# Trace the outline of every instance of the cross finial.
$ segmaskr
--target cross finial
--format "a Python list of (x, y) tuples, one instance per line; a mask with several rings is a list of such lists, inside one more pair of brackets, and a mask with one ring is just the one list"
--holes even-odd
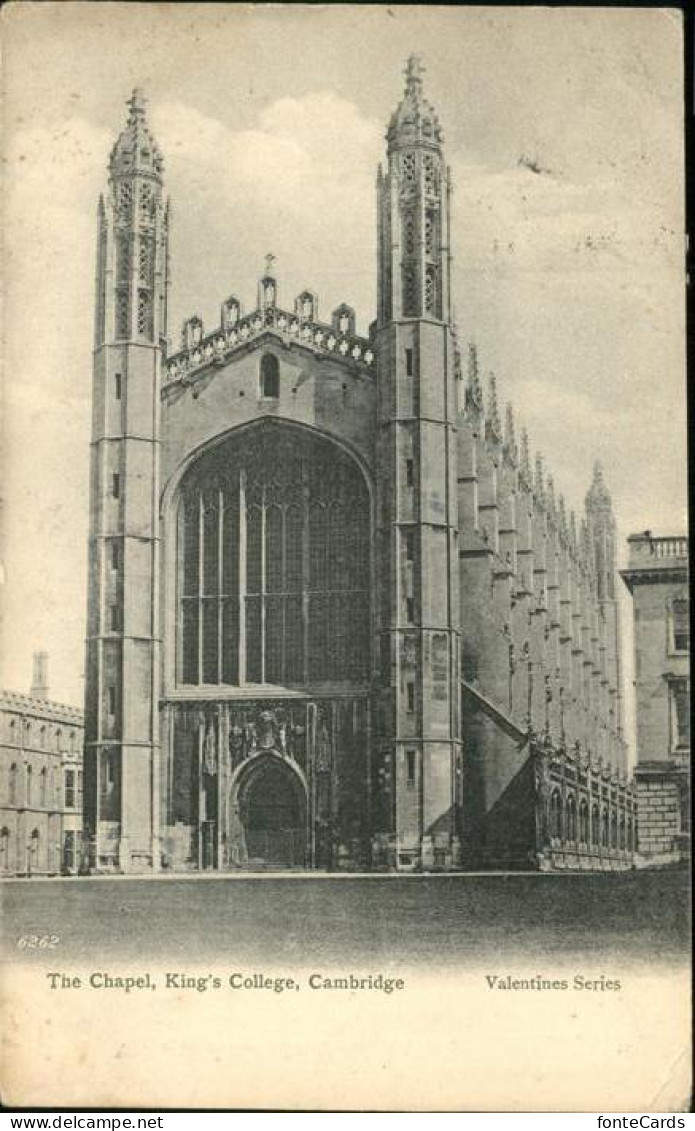
[(267, 253), (265, 256), (265, 271), (266, 275), (270, 275), (274, 264), (276, 260), (276, 256), (272, 253)]
[(422, 85), (422, 76), (426, 72), (419, 56), (415, 54), (411, 54), (407, 62), (405, 71), (406, 83), (406, 91), (410, 92), (416, 90)]

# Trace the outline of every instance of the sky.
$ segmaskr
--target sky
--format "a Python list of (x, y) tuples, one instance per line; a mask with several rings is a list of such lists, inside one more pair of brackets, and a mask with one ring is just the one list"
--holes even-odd
[[(416, 50), (425, 64), (425, 94), (438, 110), (453, 178), (453, 293), (461, 341), (475, 341), (484, 372), (495, 371), (501, 403), (509, 401), (570, 506), (581, 512), (594, 460), (602, 460), (616, 510), (623, 560), (627, 534), (646, 529), (665, 534), (686, 532), (684, 217), (681, 15), (675, 10), (578, 8), (178, 5), (69, 3), (4, 6), (4, 252), (3, 617), (0, 686), (27, 691), (34, 649), (49, 651), (51, 697), (81, 706), (83, 694), (91, 363), (97, 198), (105, 188), (108, 153), (126, 119), (125, 102), (136, 84), (146, 90), (149, 122), (165, 158), (165, 184), (172, 201), (172, 347), (177, 349), (182, 318), (198, 312), (209, 329), (217, 323), (221, 301), (233, 292), (251, 309), (267, 252), (274, 253), (282, 306), (306, 287), (318, 293), (320, 317), (344, 300), (357, 309), (358, 331), (365, 332), (375, 313), (375, 179), (389, 117), (402, 95), (404, 60)], [(624, 598), (623, 619), (629, 661), (631, 608)]]

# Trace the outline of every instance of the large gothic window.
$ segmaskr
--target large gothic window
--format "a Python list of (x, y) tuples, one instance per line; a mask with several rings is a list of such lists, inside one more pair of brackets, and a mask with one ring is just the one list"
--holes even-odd
[(178, 680), (186, 684), (277, 684), (302, 686), (330, 681), (362, 681), (368, 677), (369, 635), (369, 505), (366, 484), (354, 461), (329, 442), (280, 425), (264, 425), (225, 442), (197, 462), (182, 482), (179, 516), (179, 561)]

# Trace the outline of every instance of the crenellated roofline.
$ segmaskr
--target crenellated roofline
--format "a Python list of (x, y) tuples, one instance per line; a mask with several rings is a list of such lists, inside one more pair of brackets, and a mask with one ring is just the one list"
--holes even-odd
[[(233, 357), (269, 332), (286, 346), (295, 346), (367, 375), (376, 376), (376, 356), (373, 344), (369, 339), (354, 333), (354, 317), (352, 309), (342, 304), (334, 311), (331, 323), (322, 322), (297, 312), (293, 313), (273, 305), (260, 305), (245, 317), (238, 313), (234, 324), (225, 326), (223, 322), (211, 332), (204, 334), (202, 320), (196, 316), (184, 323), (184, 336), (188, 339), (184, 347), (166, 359), (165, 390), (176, 384), (188, 385), (210, 368), (223, 366)], [(304, 292), (299, 298), (303, 299), (310, 292)]]
[(592, 484), (584, 499), (585, 515), (578, 519), (573, 509), (567, 512), (562, 494), (556, 495), (556, 482), (554, 476), (546, 470), (541, 452), (532, 453), (527, 430), (522, 427), (517, 445), (515, 415), (511, 403), (506, 404), (504, 422), (500, 419), (497, 382), (494, 374), (489, 374), (487, 397), (483, 392), (479, 354), (474, 342), (468, 342), (467, 372), (465, 378), (458, 343), (454, 332), (456, 358), (455, 363), (460, 381), (465, 381), (459, 416), (466, 421), (496, 466), (505, 467), (519, 489), (532, 498), (534, 508), (543, 514), (548, 526), (556, 532), (559, 541), (579, 568), (588, 578), (593, 589), (597, 584), (593, 556), (590, 552), (591, 530), (587, 519), (594, 523), (598, 515), (606, 528), (614, 531), (615, 524), (610, 494), (605, 483), (601, 463), (594, 463)]

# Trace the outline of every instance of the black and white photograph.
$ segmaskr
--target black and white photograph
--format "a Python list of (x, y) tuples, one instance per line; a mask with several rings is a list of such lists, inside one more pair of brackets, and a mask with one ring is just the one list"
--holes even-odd
[(678, 8), (12, 2), (3, 8), (4, 238), (0, 798), (4, 1103), (25, 1108), (371, 1111), (684, 1112), (690, 1107), (690, 629), (686, 439), (686, 268), (683, 14)]

